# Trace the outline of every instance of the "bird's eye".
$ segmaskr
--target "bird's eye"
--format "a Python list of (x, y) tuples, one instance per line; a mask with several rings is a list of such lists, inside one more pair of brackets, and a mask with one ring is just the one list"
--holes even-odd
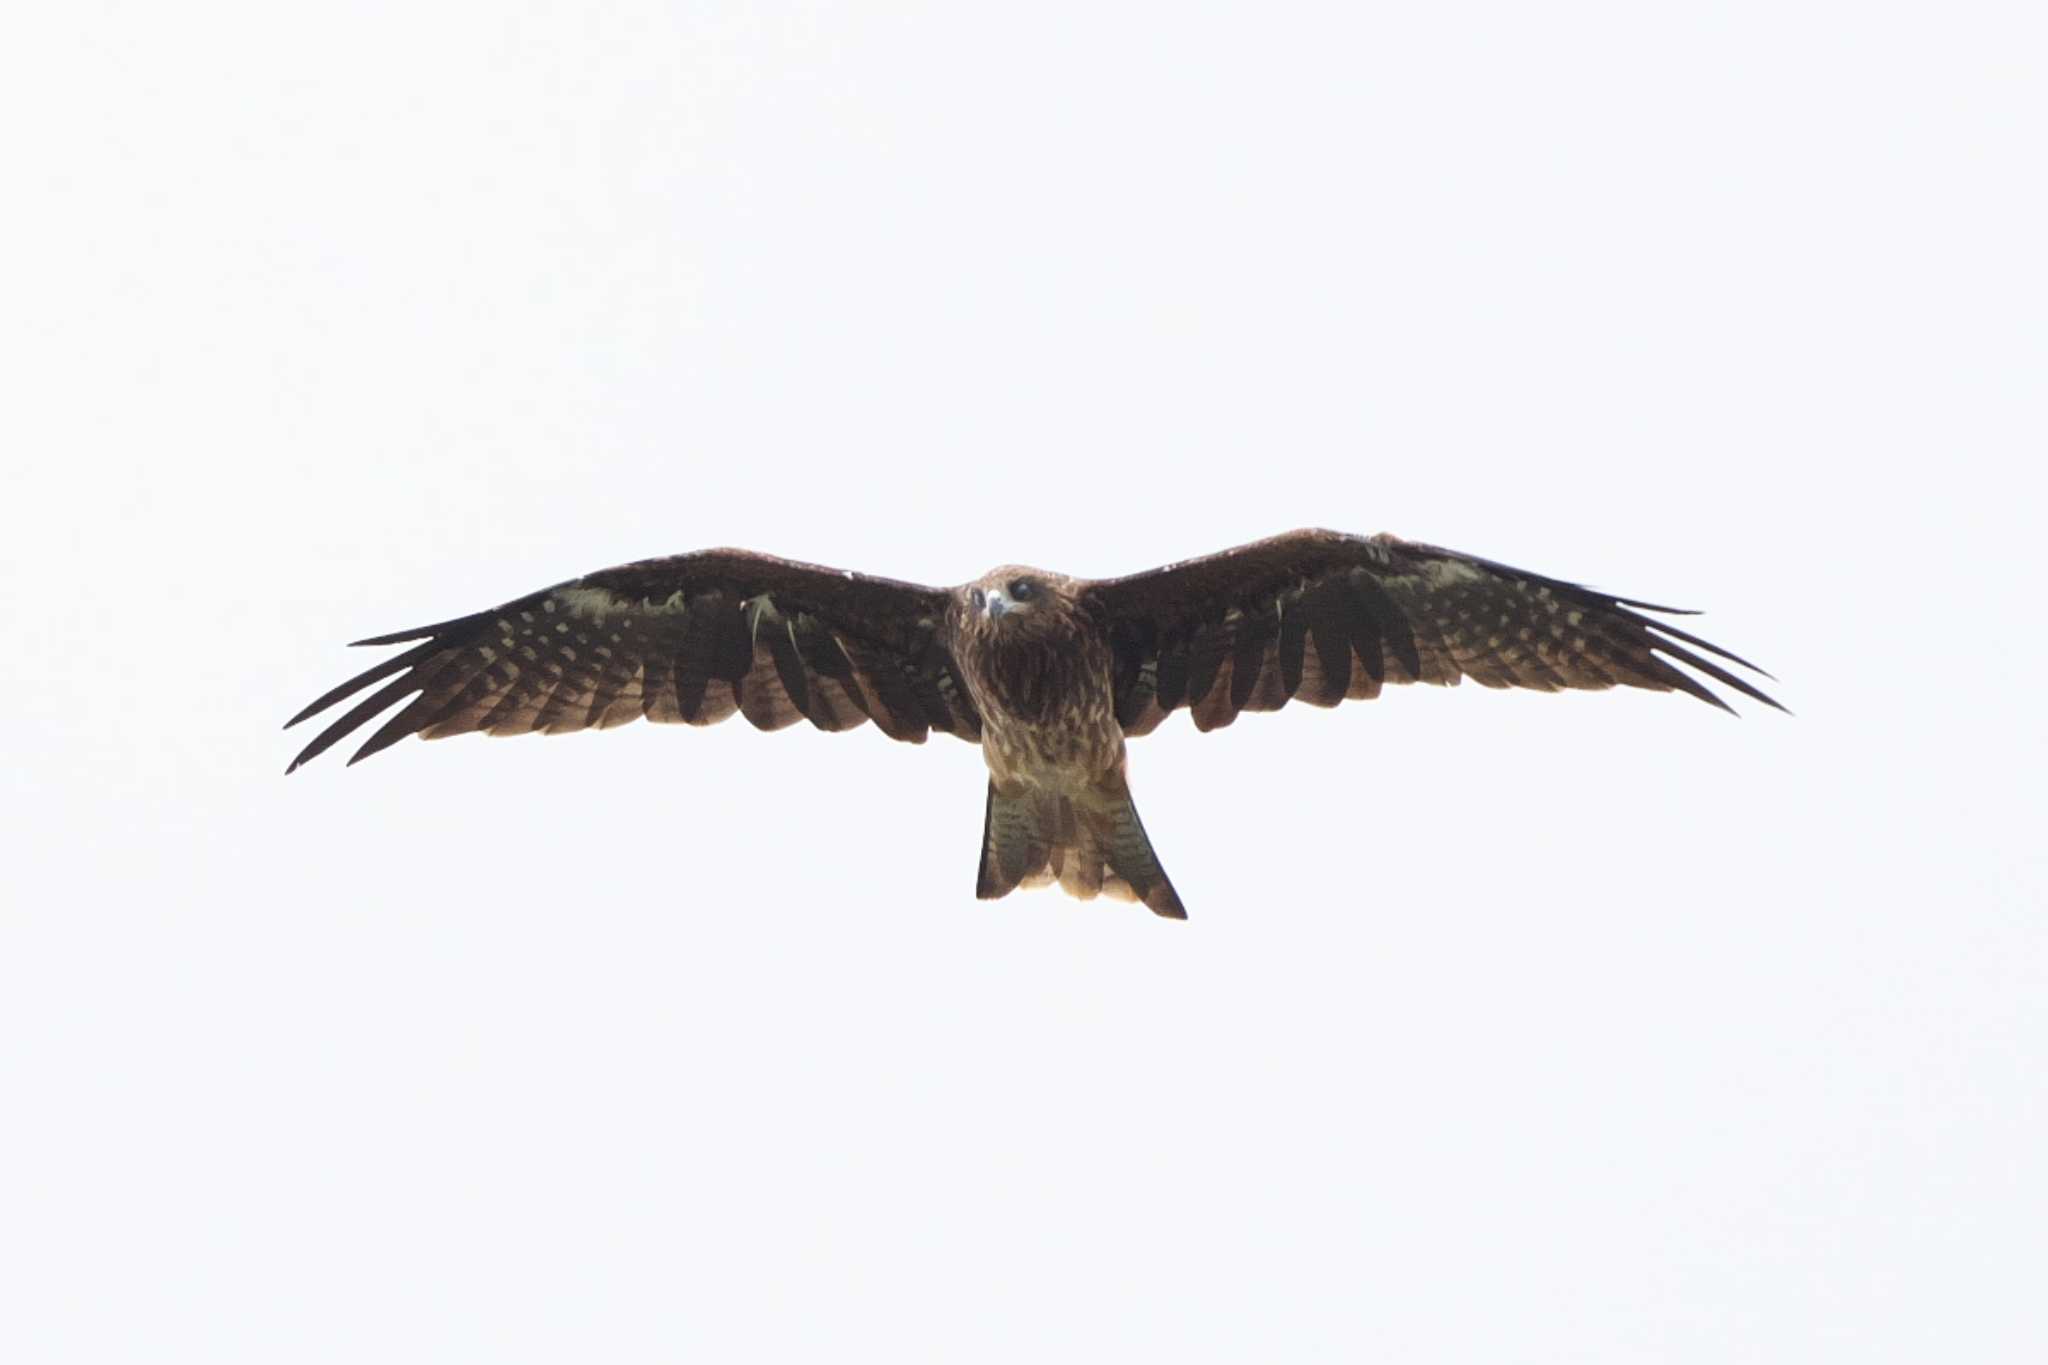
[(971, 602), (974, 609), (979, 610), (984, 609), (986, 600), (983, 590), (976, 588), (971, 591)]
[(1028, 580), (1020, 579), (1012, 582), (1009, 586), (1009, 594), (1015, 601), (1029, 601), (1035, 594), (1035, 585)]

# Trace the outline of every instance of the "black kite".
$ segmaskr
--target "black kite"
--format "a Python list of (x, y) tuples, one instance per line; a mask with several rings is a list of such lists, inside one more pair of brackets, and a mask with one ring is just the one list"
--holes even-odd
[(557, 733), (648, 720), (708, 725), (738, 712), (763, 731), (807, 720), (821, 730), (845, 730), (871, 720), (889, 737), (920, 744), (933, 729), (981, 744), (990, 774), (977, 895), (986, 899), (1054, 880), (1082, 899), (1106, 892), (1178, 919), (1186, 914), (1145, 833), (1126, 784), (1125, 744), (1185, 705), (1202, 732), (1297, 699), (1319, 707), (1378, 695), (1383, 684), (1476, 682), (1491, 687), (1678, 690), (1731, 710), (1677, 661), (1759, 703), (1780, 704), (1706, 655), (1758, 672), (1752, 664), (1641, 611), (1673, 611), (1392, 536), (1302, 530), (1128, 577), (1093, 582), (1011, 565), (955, 589), (928, 587), (726, 549), (641, 561), (600, 571), (461, 619), (357, 642), (366, 646), (419, 642), (326, 693), (287, 723), (293, 725), (383, 680), (390, 680), (329, 725), (291, 763), (294, 770), (402, 699), (412, 697), (356, 750), (352, 763), (411, 735)]

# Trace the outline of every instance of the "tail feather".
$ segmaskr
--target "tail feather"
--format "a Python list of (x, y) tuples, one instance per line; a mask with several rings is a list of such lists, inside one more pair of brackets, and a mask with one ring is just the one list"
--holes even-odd
[(1034, 887), (1057, 881), (1066, 892), (1084, 900), (1101, 894), (1142, 903), (1162, 917), (1185, 919), (1185, 909), (1153, 850), (1127, 789), (1119, 778), (1111, 788), (1076, 796), (1047, 794), (1026, 789), (1007, 796), (989, 783), (977, 896), (983, 899), (1000, 898), (1019, 886)]

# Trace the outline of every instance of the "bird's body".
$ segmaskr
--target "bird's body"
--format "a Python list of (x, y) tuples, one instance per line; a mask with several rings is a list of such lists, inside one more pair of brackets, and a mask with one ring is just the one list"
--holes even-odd
[[(1096, 774), (1122, 761), (1124, 743), (1113, 713), (1112, 661), (1106, 638), (1073, 606), (1078, 583), (1036, 570), (1007, 566), (956, 592), (948, 623), (949, 646), (962, 664), (967, 688), (983, 719), (983, 747), (994, 778), (1037, 786), (1062, 786), (1076, 773)], [(1032, 600), (1012, 602), (1010, 589), (1028, 583)], [(976, 606), (976, 592), (991, 606)]]
[(1687, 645), (1747, 668), (1746, 661), (1630, 608), (1669, 611), (1396, 537), (1300, 531), (1118, 580), (1086, 580), (1010, 565), (949, 591), (737, 551), (707, 551), (606, 569), (468, 617), (359, 643), (421, 642), (332, 690), (293, 718), (292, 725), (388, 677), (390, 681), (326, 728), (293, 760), (294, 769), (403, 698), (413, 698), (371, 735), (352, 762), (413, 734), (556, 732), (613, 726), (636, 718), (707, 725), (738, 712), (764, 731), (806, 720), (827, 731), (873, 722), (891, 738), (920, 743), (934, 729), (980, 743), (990, 776), (978, 896), (1056, 880), (1075, 896), (1122, 895), (1176, 919), (1185, 913), (1140, 824), (1126, 781), (1125, 744), (1185, 705), (1202, 731), (1231, 723), (1241, 711), (1376, 697), (1384, 683), (1477, 681), (1490, 687), (1679, 689), (1726, 709), (1720, 698), (1670, 659), (1774, 707), (1764, 692)]
[(1169, 918), (1185, 913), (1143, 833), (1126, 783), (1124, 738), (1115, 716), (1113, 658), (1106, 631), (1086, 612), (1080, 581), (1019, 566), (1005, 566), (954, 592), (948, 619), (950, 647), (982, 719), (982, 748), (990, 779), (978, 895), (993, 899), (1020, 885), (1056, 880), (1070, 893), (1086, 899), (1102, 892), (1146, 903)]

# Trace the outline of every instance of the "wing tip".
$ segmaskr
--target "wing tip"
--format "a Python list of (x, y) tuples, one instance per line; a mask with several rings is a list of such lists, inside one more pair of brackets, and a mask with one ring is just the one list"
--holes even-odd
[[(1750, 700), (1769, 707), (1789, 716), (1793, 714), (1787, 706), (1749, 681), (1684, 648), (1665, 641), (1656, 641), (1652, 646), (1653, 656), (1660, 664), (1668, 681), (1675, 680), (1679, 689), (1739, 718), (1741, 714), (1719, 693), (1676, 666), (1682, 663)], [(1773, 681), (1772, 675), (1702, 641), (1695, 642)]]

